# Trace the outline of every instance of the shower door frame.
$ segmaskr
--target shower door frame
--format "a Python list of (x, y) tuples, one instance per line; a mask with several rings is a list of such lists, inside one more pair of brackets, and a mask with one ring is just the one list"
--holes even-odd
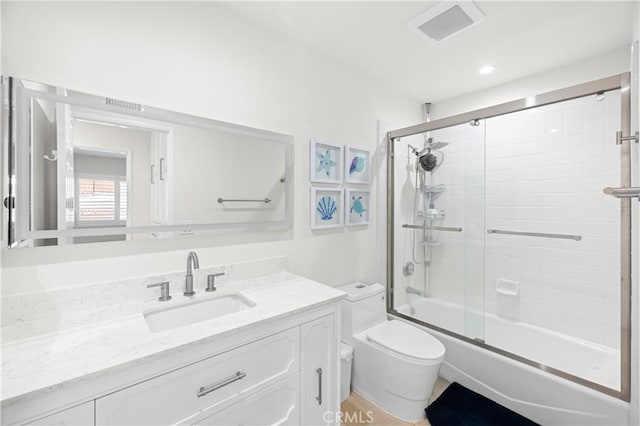
[[(628, 402), (630, 401), (631, 361), (631, 279), (632, 267), (631, 254), (632, 198), (620, 198), (621, 206), (621, 217), (620, 240), (621, 248), (620, 271), (620, 330), (621, 334), (620, 349), (620, 392), (605, 386), (545, 365), (490, 345), (481, 340), (470, 338), (401, 313), (394, 309), (394, 187), (394, 143), (401, 138), (449, 127), (561, 102), (618, 89), (621, 91), (621, 130), (623, 135), (630, 135), (631, 113), (630, 72), (612, 76), (476, 110), (387, 132), (387, 273), (387, 312), (393, 315), (448, 335), (563, 378)], [(631, 187), (631, 140), (622, 138), (621, 147), (621, 187)]]

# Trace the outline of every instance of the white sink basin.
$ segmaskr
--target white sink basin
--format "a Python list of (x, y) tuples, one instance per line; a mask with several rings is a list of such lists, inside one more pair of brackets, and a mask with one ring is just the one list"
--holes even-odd
[(194, 302), (176, 306), (169, 307), (161, 310), (154, 310), (143, 314), (150, 331), (155, 332), (163, 331), (184, 326), (219, 317), (247, 309), (256, 306), (254, 302), (239, 293), (235, 292)]

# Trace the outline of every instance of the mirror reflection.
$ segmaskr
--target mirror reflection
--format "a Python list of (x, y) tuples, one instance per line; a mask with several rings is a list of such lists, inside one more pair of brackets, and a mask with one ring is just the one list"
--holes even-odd
[(31, 245), (72, 244), (144, 238), (164, 238), (193, 233), (201, 229), (248, 225), (287, 225), (288, 203), (289, 136), (234, 125), (64, 90), (42, 90), (42, 85), (17, 81), (16, 90), (15, 187), (16, 198), (14, 240)]

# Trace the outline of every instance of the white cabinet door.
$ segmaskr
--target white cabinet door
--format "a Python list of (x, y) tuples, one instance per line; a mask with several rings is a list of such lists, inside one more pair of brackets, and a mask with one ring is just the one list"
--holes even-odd
[(299, 373), (290, 377), (211, 416), (196, 422), (197, 425), (291, 425), (300, 425), (299, 393)]
[(27, 424), (24, 426), (38, 426), (42, 425), (53, 426), (83, 426), (94, 425), (94, 402), (93, 400), (43, 418)]
[(336, 342), (334, 342), (334, 318), (332, 314), (301, 325), (301, 404), (302, 412), (301, 425), (313, 425), (332, 424), (335, 419), (334, 401), (337, 384), (334, 379), (335, 375), (335, 364)]

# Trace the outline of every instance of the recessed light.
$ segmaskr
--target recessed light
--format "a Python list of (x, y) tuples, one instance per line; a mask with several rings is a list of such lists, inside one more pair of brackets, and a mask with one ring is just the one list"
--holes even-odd
[(483, 75), (492, 73), (495, 69), (495, 67), (491, 65), (485, 65), (478, 70), (479, 74), (483, 74)]

